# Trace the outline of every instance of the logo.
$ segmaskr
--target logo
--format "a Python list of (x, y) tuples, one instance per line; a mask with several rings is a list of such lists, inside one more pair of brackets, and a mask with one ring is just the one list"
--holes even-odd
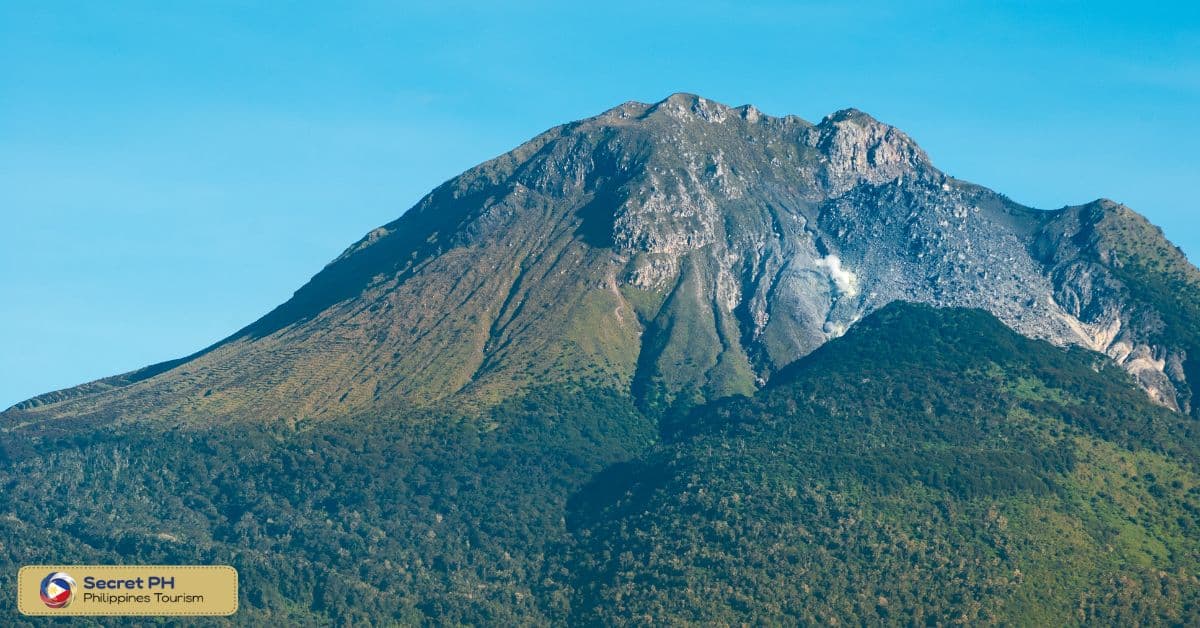
[(40, 598), (47, 607), (54, 609), (64, 608), (68, 606), (72, 600), (77, 585), (74, 579), (65, 572), (52, 572), (41, 581), (40, 590)]

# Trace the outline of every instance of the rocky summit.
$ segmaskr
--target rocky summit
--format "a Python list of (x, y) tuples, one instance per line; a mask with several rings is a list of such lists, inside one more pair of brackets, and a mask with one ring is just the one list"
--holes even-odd
[(589, 119), (559, 126), (442, 184), (398, 219), (365, 235), (274, 311), (228, 338), (189, 357), (28, 400), (2, 414), (8, 426), (68, 417), (87, 422), (166, 420), (177, 422), (267, 421), (342, 417), (380, 408), (425, 407), (450, 399), (481, 409), (535, 384), (574, 381), (632, 392), (643, 408), (669, 408), (754, 391), (782, 367), (843, 333), (868, 314), (896, 300), (985, 309), (1022, 335), (1101, 351), (1129, 371), (1157, 404), (1195, 414), (1192, 390), (1200, 354), (1195, 328), (1178, 311), (1195, 306), (1200, 274), (1145, 218), (1106, 199), (1052, 211), (1030, 209), (988, 189), (945, 175), (907, 134), (854, 109), (839, 111), (814, 124), (793, 116), (773, 117), (751, 106), (729, 107), (698, 96), (677, 93), (656, 104), (629, 102)]

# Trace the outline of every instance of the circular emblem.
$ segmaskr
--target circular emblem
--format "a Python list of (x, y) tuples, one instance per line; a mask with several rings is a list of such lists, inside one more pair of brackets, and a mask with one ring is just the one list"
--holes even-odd
[(74, 579), (65, 572), (55, 572), (48, 575), (42, 580), (40, 588), (40, 598), (47, 607), (56, 609), (67, 607), (72, 599), (77, 585)]

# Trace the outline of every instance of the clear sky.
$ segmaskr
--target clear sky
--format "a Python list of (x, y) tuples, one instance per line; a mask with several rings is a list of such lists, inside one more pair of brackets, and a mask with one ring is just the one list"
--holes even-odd
[(1200, 11), (1193, 2), (712, 2), (215, 2), (73, 2), (0, 2), (0, 408), (39, 393), (190, 353), (247, 324), (283, 300), (345, 247), (375, 226), (391, 221), (438, 183), (558, 123), (585, 117), (627, 100), (655, 101), (682, 90), (732, 105), (752, 103), (769, 114), (797, 114), (811, 120), (852, 105), (909, 132), (949, 174), (992, 187), (1027, 205), (1050, 208), (1109, 196), (1146, 214), (1196, 260), (1200, 249), (1195, 187), (1200, 183)]

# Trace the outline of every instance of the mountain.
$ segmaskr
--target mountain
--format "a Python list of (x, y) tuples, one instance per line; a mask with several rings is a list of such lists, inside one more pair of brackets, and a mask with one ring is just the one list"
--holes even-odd
[(427, 407), (445, 400), (485, 407), (519, 390), (550, 382), (572, 381), (633, 391), (643, 407), (664, 408), (752, 392), (780, 368), (833, 338), (870, 312), (895, 300), (986, 309), (1024, 335), (1094, 348), (1126, 366), (1159, 404), (1189, 412), (1200, 347), (1194, 325), (1200, 272), (1154, 228), (1129, 209), (1106, 200), (1055, 211), (1037, 211), (939, 172), (909, 136), (856, 110), (840, 111), (814, 125), (793, 116), (771, 117), (750, 106), (731, 108), (693, 95), (677, 94), (653, 105), (630, 102), (587, 120), (558, 127), (441, 185), (405, 214), (354, 244), (279, 307), (227, 339), (187, 358), (31, 399), (3, 413), (7, 424), (66, 418), (100, 422), (154, 420), (192, 422), (324, 419), (387, 408)]
[(907, 135), (856, 110), (839, 111), (816, 124), (678, 93), (656, 104), (627, 103), (593, 118), (557, 127), (439, 186), (395, 221), (366, 234), (275, 310), (231, 336), (191, 356), (30, 399), (0, 414), (0, 587), (9, 586), (16, 565), (32, 563), (233, 564), (242, 576), (240, 622), (524, 624), (817, 621), (1080, 623), (1097, 620), (1189, 624), (1197, 621), (1195, 556), (1200, 554), (1195, 382), (1200, 380), (1200, 272), (1143, 217), (1109, 200), (1044, 212), (943, 174)]

